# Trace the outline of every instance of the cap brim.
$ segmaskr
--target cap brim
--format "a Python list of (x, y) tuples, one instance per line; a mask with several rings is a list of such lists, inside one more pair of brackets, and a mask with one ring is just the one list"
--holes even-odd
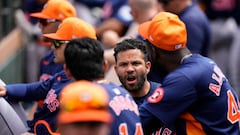
[(148, 32), (151, 21), (147, 21), (149, 22), (145, 22), (139, 25), (138, 29), (138, 33), (140, 34), (142, 38), (147, 39), (148, 39)]
[(30, 16), (33, 17), (43, 19), (49, 19), (50, 17), (40, 12), (36, 13), (31, 13)]
[(67, 40), (62, 38), (63, 37), (60, 37), (55, 33), (52, 33), (48, 34), (43, 34), (44, 37), (55, 40)]
[(89, 111), (73, 112), (61, 112), (59, 113), (58, 122), (60, 124), (64, 124), (76, 122), (89, 122), (93, 121), (94, 122), (98, 122), (111, 123), (112, 121), (112, 117), (110, 113), (108, 111), (104, 110), (105, 111), (99, 110), (87, 110)]

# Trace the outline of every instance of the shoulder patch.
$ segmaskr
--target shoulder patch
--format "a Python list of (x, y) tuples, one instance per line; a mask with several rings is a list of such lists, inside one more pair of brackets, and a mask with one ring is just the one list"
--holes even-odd
[(164, 95), (164, 89), (160, 87), (161, 88), (158, 88), (154, 91), (152, 95), (148, 97), (148, 102), (151, 103), (155, 103), (160, 102)]

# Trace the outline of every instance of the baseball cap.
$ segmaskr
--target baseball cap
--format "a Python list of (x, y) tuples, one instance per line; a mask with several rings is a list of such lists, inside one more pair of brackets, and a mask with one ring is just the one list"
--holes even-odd
[(108, 103), (109, 99), (108, 95), (106, 91), (103, 87), (91, 82), (87, 81), (76, 81), (65, 86), (62, 91), (60, 95), (60, 109), (58, 117), (58, 120), (59, 124), (64, 124), (78, 122), (98, 122), (111, 123), (112, 119), (112, 116), (108, 108)]
[(155, 46), (163, 50), (169, 51), (173, 51), (181, 49), (186, 47), (187, 35), (186, 27), (184, 23), (181, 21), (177, 15), (167, 12), (161, 12), (154, 16), (154, 17), (151, 21), (145, 22), (139, 25), (138, 31), (141, 36), (145, 39), (146, 39)]
[(64, 19), (60, 25), (59, 26), (58, 30), (54, 33), (45, 34), (42, 36), (55, 40), (70, 40), (78, 38), (87, 37), (95, 39), (97, 39), (96, 34), (96, 32), (93, 26), (84, 21), (83, 20), (76, 17), (71, 17)]
[(54, 19), (62, 21), (63, 20), (68, 17), (75, 17), (77, 15), (76, 12), (75, 8), (73, 6), (69, 1), (65, 0), (49, 0), (44, 6), (41, 12), (31, 13), (30, 16), (43, 19)]

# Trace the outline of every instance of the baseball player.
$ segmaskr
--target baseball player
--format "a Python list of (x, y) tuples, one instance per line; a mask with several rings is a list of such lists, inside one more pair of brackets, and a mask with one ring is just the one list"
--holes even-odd
[[(156, 82), (148, 81), (147, 76), (149, 72), (151, 67), (151, 63), (148, 58), (148, 54), (147, 52), (146, 45), (143, 41), (136, 39), (126, 39), (116, 44), (116, 47), (114, 48), (115, 66), (115, 70), (122, 85), (133, 97), (138, 106), (140, 106), (154, 91), (156, 89), (161, 86), (161, 84)], [(154, 126), (158, 126), (159, 129), (154, 133), (150, 134), (153, 135), (169, 135), (174, 134), (174, 129), (173, 125), (171, 126), (166, 127), (162, 128), (158, 125), (151, 125)]]
[[(200, 9), (195, 0), (157, 0), (159, 5), (162, 7), (163, 11), (170, 12), (178, 15), (180, 19), (180, 20), (184, 22), (187, 30), (188, 39), (186, 45), (191, 52), (194, 53), (198, 53), (202, 55), (207, 57), (210, 48), (211, 28), (210, 30), (208, 19), (202, 10)], [(157, 82), (161, 82), (163, 78), (161, 78), (155, 74), (161, 74), (162, 72), (158, 67), (152, 66), (153, 67), (148, 75), (148, 79)]]
[[(59, 25), (65, 18), (70, 17), (76, 17), (76, 11), (72, 4), (66, 0), (49, 0), (45, 5), (41, 12), (38, 12), (30, 14), (30, 16), (35, 18), (39, 19), (39, 27), (41, 28), (42, 32), (42, 34), (52, 33), (57, 31)], [(63, 70), (63, 65), (61, 64), (56, 64), (54, 61), (54, 57), (53, 50), (51, 49), (46, 53), (40, 61), (40, 70), (39, 74), (40, 78), (40, 81), (42, 81), (50, 77), (56, 73)], [(46, 38), (42, 37), (45, 44), (44, 45), (48, 47), (51, 47), (51, 42)]]
[(162, 68), (166, 75), (163, 78), (162, 86), (156, 89), (152, 95), (139, 108), (143, 127), (145, 134), (151, 133), (154, 129), (153, 124), (157, 124), (168, 125), (174, 123), (176, 134), (185, 135), (227, 135), (240, 135), (239, 125), (240, 111), (237, 96), (227, 79), (215, 62), (208, 58), (197, 54), (191, 54), (189, 50), (186, 48), (187, 34), (185, 24), (179, 20), (178, 16), (174, 14), (166, 12), (159, 12), (151, 21), (141, 24), (138, 29), (141, 36), (147, 41), (152, 61), (157, 67)]
[(66, 72), (68, 76), (74, 80), (87, 80), (92, 81), (99, 84), (104, 87), (107, 91), (109, 95), (110, 100), (108, 104), (110, 111), (113, 116), (113, 121), (111, 130), (110, 135), (143, 135), (141, 123), (139, 117), (139, 113), (137, 104), (134, 101), (131, 95), (123, 88), (112, 83), (107, 82), (104, 78), (104, 73), (107, 69), (106, 61), (104, 61), (102, 44), (98, 41), (93, 39), (87, 38), (83, 38), (81, 39), (76, 39), (69, 42), (66, 47), (64, 53), (66, 65)]
[(106, 90), (102, 87), (91, 82), (87, 81), (78, 81), (71, 83), (62, 89), (60, 97), (60, 110), (58, 116), (58, 123), (59, 131), (61, 135), (109, 135), (111, 127), (112, 117), (109, 111), (108, 106), (108, 102), (109, 98)]
[[(29, 132), (33, 132), (39, 135), (44, 135), (49, 134), (50, 130), (44, 130), (47, 129), (45, 125), (38, 121), (45, 121), (50, 128), (51, 131), (56, 132), (57, 129), (56, 124), (56, 118), (59, 108), (59, 102), (58, 97), (61, 90), (65, 85), (71, 82), (71, 81), (66, 75), (64, 71), (60, 71), (62, 72), (57, 73), (52, 77), (44, 81), (40, 82), (36, 82), (28, 84), (12, 84), (5, 87), (0, 87), (0, 96), (4, 96), (10, 100), (17, 101), (33, 101), (44, 100), (43, 108), (35, 112), (33, 120), (29, 121), (28, 124), (29, 128)], [(74, 38), (88, 37), (91, 38), (96, 39), (96, 33), (93, 27), (82, 20), (75, 17), (69, 17), (64, 19), (57, 31), (55, 35), (57, 36), (59, 40), (53, 41), (54, 49), (53, 47), (55, 57), (54, 59), (55, 63), (60, 63), (64, 64), (64, 50), (67, 42), (68, 42)], [(48, 37), (53, 34), (47, 34)]]
[[(39, 12), (31, 13), (30, 16), (38, 19), (39, 25), (40, 30), (41, 28), (42, 34), (56, 32), (60, 23), (66, 18), (69, 17), (75, 17), (76, 15), (76, 11), (72, 4), (66, 0), (49, 0), (44, 6), (44, 8)], [(40, 60), (39, 76), (39, 80), (42, 81), (47, 79), (52, 76), (56, 73), (63, 71), (63, 64), (57, 63), (54, 62), (54, 54), (52, 49), (50, 49)], [(42, 36), (41, 36), (39, 41), (43, 41), (39, 44), (50, 48), (51, 46), (51, 42), (47, 39)], [(43, 101), (39, 101), (38, 104), (35, 104), (29, 114), (31, 120), (31, 115), (35, 112), (36, 108), (40, 110), (43, 104)]]

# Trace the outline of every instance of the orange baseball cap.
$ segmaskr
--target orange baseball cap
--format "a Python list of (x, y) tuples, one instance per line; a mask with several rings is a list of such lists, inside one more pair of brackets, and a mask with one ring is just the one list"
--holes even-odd
[(96, 34), (96, 32), (93, 26), (82, 20), (76, 17), (70, 17), (63, 20), (63, 21), (59, 26), (58, 31), (57, 29), (56, 33), (45, 34), (42, 36), (55, 40), (70, 40), (78, 38), (87, 37), (95, 39), (97, 39)]
[(49, 0), (44, 6), (41, 12), (34, 13), (30, 14), (30, 16), (43, 19), (54, 19), (62, 21), (63, 20), (68, 17), (76, 17), (76, 11), (74, 7), (69, 1), (65, 0)]
[(181, 49), (186, 47), (187, 35), (186, 27), (184, 23), (181, 21), (177, 15), (167, 12), (161, 12), (154, 16), (154, 17), (151, 21), (145, 22), (139, 25), (138, 31), (141, 36), (145, 39), (146, 39), (155, 46), (163, 50), (169, 51), (173, 51)]
[(58, 117), (58, 123), (60, 124), (64, 124), (76, 122), (86, 122), (93, 121), (98, 122), (111, 123), (112, 119), (112, 116), (109, 110), (108, 106), (109, 98), (107, 93), (105, 89), (102, 87), (98, 85), (88, 81), (78, 81), (71, 83), (64, 87), (60, 95), (60, 109)]

